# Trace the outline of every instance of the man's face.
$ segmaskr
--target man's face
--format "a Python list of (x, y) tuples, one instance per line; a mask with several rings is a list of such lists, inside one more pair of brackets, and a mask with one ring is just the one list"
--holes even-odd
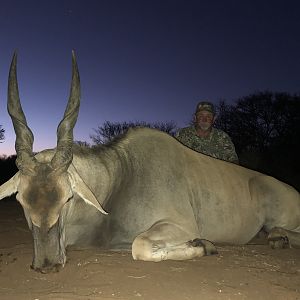
[(201, 130), (206, 131), (211, 130), (212, 127), (215, 119), (215, 118), (212, 112), (206, 111), (202, 110), (204, 111), (200, 111), (195, 114), (195, 121), (196, 127), (200, 128)]

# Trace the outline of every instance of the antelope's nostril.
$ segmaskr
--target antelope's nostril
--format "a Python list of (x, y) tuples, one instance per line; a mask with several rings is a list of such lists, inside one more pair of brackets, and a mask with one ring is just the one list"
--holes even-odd
[(51, 264), (49, 260), (47, 259), (46, 258), (42, 266), (40, 267), (36, 267), (32, 265), (31, 264), (31, 269), (32, 269), (43, 274), (51, 273), (55, 273), (60, 271), (63, 267), (63, 265), (61, 264)]

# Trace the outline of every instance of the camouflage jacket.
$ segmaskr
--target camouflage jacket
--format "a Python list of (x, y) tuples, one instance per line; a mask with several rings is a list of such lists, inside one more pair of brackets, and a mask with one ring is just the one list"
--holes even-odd
[(231, 140), (228, 134), (221, 130), (213, 128), (209, 137), (199, 137), (194, 126), (183, 128), (176, 133), (175, 138), (182, 143), (188, 147), (196, 151), (225, 161), (238, 163), (238, 157), (236, 153), (234, 145)]

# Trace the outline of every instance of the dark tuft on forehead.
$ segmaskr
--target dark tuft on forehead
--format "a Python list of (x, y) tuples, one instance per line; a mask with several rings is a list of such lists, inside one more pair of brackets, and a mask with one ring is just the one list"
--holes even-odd
[(36, 174), (34, 175), (39, 178), (36, 179), (44, 179), (48, 177), (52, 174), (53, 170), (53, 168), (49, 165), (51, 164), (45, 163), (40, 163), (35, 169)]
[(62, 193), (58, 178), (55, 177), (55, 173), (53, 173), (53, 169), (50, 164), (46, 163), (40, 163), (36, 168), (36, 172), (35, 176), (31, 177), (29, 187), (26, 191), (24, 196), (28, 204), (33, 208), (38, 209), (43, 207), (46, 211), (58, 202)]

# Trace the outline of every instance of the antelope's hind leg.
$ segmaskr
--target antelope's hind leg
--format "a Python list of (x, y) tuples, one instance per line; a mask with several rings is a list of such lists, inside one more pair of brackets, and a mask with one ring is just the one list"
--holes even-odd
[(217, 251), (214, 245), (208, 240), (198, 238), (194, 235), (192, 236), (178, 225), (170, 223), (163, 221), (165, 222), (158, 222), (151, 227), (148, 231), (142, 233), (136, 237), (132, 245), (132, 255), (135, 260), (153, 261), (156, 262), (164, 260), (185, 260), (208, 255), (217, 254)]
[(277, 227), (273, 227), (270, 231), (267, 238), (270, 246), (274, 249), (283, 248), (292, 248), (290, 247), (300, 248), (300, 233), (293, 231), (287, 230), (283, 228)]

